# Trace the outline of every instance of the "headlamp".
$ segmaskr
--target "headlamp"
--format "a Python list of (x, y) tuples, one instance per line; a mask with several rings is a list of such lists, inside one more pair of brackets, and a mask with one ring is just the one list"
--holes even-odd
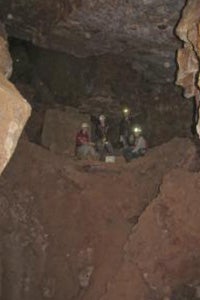
[(133, 129), (134, 133), (141, 133), (142, 131), (143, 130), (139, 127), (134, 127)]
[(124, 115), (125, 114), (129, 113), (129, 109), (128, 108), (124, 108), (123, 111)]

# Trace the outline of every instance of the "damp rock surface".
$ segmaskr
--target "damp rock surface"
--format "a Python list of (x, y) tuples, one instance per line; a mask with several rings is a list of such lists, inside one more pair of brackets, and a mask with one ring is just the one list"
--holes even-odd
[[(199, 173), (191, 173), (192, 166), (199, 164), (196, 155), (196, 148), (190, 140), (177, 138), (163, 145), (150, 150), (145, 157), (126, 164), (121, 157), (117, 158), (116, 164), (112, 165), (95, 162), (77, 162), (65, 155), (57, 155), (29, 142), (24, 137), (18, 146), (14, 156), (2, 176), (0, 182), (1, 221), (0, 226), (2, 237), (0, 244), (1, 248), (1, 297), (6, 300), (53, 299), (82, 299), (86, 300), (97, 299), (154, 299), (158, 296), (166, 296), (178, 286), (199, 279), (198, 252), (199, 239), (198, 234), (199, 220), (198, 215)], [(95, 167), (95, 172), (88, 172), (85, 167), (89, 165)], [(184, 276), (178, 276), (184, 271)], [(171, 267), (175, 264), (176, 268)]]

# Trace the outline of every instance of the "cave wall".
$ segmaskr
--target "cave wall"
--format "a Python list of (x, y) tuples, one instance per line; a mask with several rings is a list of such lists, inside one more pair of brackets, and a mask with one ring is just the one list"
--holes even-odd
[(200, 139), (200, 74), (200, 66), (199, 62), (200, 54), (200, 8), (199, 1), (192, 1), (188, 0), (186, 5), (183, 11), (182, 17), (176, 29), (177, 34), (182, 42), (182, 47), (178, 50), (177, 59), (179, 69), (178, 70), (176, 83), (184, 88), (184, 97), (189, 98), (193, 97), (195, 100), (195, 111), (194, 118), (195, 130)]
[(182, 42), (182, 47), (179, 48), (177, 58), (179, 68), (177, 75), (177, 84), (184, 88), (184, 93), (185, 97), (189, 98), (198, 96), (199, 92), (198, 93), (199, 87), (199, 67), (200, 45), (200, 33), (199, 29), (200, 21), (200, 8), (199, 1), (192, 1), (188, 0), (186, 6), (183, 11), (182, 17), (176, 29), (176, 33)]
[[(104, 173), (87, 173), (81, 168), (77, 170), (63, 156), (55, 156), (40, 147), (23, 141), (9, 167), (0, 182), (1, 195), (0, 222), (1, 241), (0, 246), (0, 296), (1, 300), (44, 299), (102, 299), (151, 299), (151, 294), (156, 294), (156, 288), (161, 299), (170, 299), (171, 287), (186, 283), (200, 284), (195, 280), (199, 275), (199, 185), (199, 175), (177, 168), (185, 165), (189, 156), (195, 154), (195, 147), (189, 140), (176, 140), (152, 151), (142, 160), (138, 160), (135, 165), (125, 170), (123, 165)], [(35, 115), (46, 109), (70, 104), (90, 113), (97, 113), (96, 107), (106, 108), (107, 114), (118, 120), (119, 110), (125, 101), (132, 107), (136, 120), (144, 125), (145, 131), (152, 144), (164, 141), (175, 135), (187, 134), (190, 122), (191, 103), (183, 100), (179, 92), (170, 83), (156, 84), (145, 84), (146, 80), (117, 56), (92, 57), (85, 59), (76, 59), (67, 55), (38, 50), (34, 50), (35, 54), (28, 50), (17, 63), (19, 68), (13, 76), (13, 80), (27, 96), (34, 109)], [(11, 90), (22, 100), (15, 88), (3, 77), (5, 92), (12, 95)], [(144, 206), (152, 202), (141, 217)], [(88, 277), (88, 265), (94, 267)], [(85, 287), (81, 280), (85, 275), (87, 281)], [(116, 259), (116, 248), (120, 253)], [(21, 6), (26, 2), (20, 1)], [(127, 94), (123, 97), (125, 89)], [(9, 104), (11, 99), (6, 99)]]
[[(56, 1), (37, 0), (25, 1), (10, 0), (0, 6), (0, 17), (5, 25), (10, 37), (18, 38), (43, 48), (28, 49), (29, 54), (24, 53), (14, 67), (18, 69), (17, 76), (34, 88), (29, 100), (33, 106), (49, 105), (52, 107), (56, 104), (73, 106), (86, 113), (99, 114), (106, 106), (106, 111), (113, 125), (112, 136), (113, 142), (118, 140), (116, 129), (120, 115), (121, 108), (125, 103), (131, 107), (135, 116), (135, 122), (143, 124), (145, 134), (149, 140), (150, 145), (155, 145), (163, 142), (176, 135), (181, 136), (189, 135), (191, 123), (192, 104), (183, 100), (179, 90), (174, 87), (176, 65), (175, 60), (175, 51), (178, 47), (179, 43), (174, 34), (174, 28), (180, 16), (180, 12), (185, 4), (185, 0), (172, 1), (168, 0), (164, 2), (160, 0), (126, 1), (117, 0), (101, 1), (62, 0)], [(20, 90), (27, 96), (28, 86)], [(33, 63), (29, 64), (30, 51)], [(26, 60), (26, 66), (22, 65)], [(17, 56), (21, 55), (19, 50)]]
[[(95, 115), (105, 113), (111, 125), (111, 138), (115, 145), (117, 145), (119, 136), (119, 124), (122, 108), (127, 105), (131, 108), (134, 118), (134, 123), (140, 123), (144, 129), (144, 133), (148, 140), (150, 146), (162, 143), (176, 136), (186, 136), (190, 134), (190, 129), (192, 121), (192, 105), (191, 101), (186, 101), (181, 94), (181, 90), (177, 88), (170, 82), (161, 83), (151, 83), (139, 72), (135, 68), (134, 64), (118, 55), (112, 55), (94, 56), (86, 58), (79, 58), (59, 52), (42, 49), (18, 40), (11, 41), (11, 51), (14, 63), (14, 71), (12, 79), (30, 101), (32, 106), (36, 108), (36, 110), (44, 112), (48, 108), (62, 108), (66, 106), (71, 106), (77, 108), (80, 112)], [(41, 131), (41, 121), (39, 121), (40, 128), (37, 132)], [(33, 118), (39, 120), (35, 113)], [(33, 126), (37, 126), (36, 122), (33, 120)]]

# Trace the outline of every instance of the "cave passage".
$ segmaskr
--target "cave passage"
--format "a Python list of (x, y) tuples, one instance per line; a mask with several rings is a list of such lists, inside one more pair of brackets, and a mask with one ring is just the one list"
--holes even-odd
[[(197, 136), (200, 131), (199, 108), (200, 99), (199, 86), (199, 49), (200, 45), (199, 24), (200, 0), (139, 0), (56, 0), (31, 0), (27, 1), (9, 0), (2, 5), (0, 0), (0, 71), (0, 123), (0, 132), (4, 152), (0, 152), (0, 163), (5, 169), (0, 178), (0, 300), (200, 300), (200, 197), (200, 141)], [(104, 126), (104, 116), (109, 127)], [(139, 143), (140, 151), (134, 152)], [(128, 117), (122, 121), (123, 114)]]
[[(192, 121), (192, 102), (184, 99), (180, 89), (175, 86), (174, 82), (160, 82), (158, 77), (156, 81), (156, 73), (151, 79), (144, 73), (138, 71), (133, 62), (117, 54), (110, 54), (98, 56), (93, 56), (82, 58), (56, 51), (48, 50), (37, 47), (28, 42), (14, 38), (9, 39), (10, 50), (14, 64), (11, 80), (18, 88), (22, 94), (32, 106), (32, 114), (30, 119), (27, 124), (25, 131), (30, 141), (42, 145), (42, 133), (45, 121), (45, 116), (49, 110), (54, 110), (61, 113), (60, 119), (65, 118), (63, 111), (69, 108), (76, 110), (77, 123), (81, 124), (84, 120), (89, 122), (91, 126), (92, 136), (94, 136), (95, 118), (104, 113), (110, 126), (110, 138), (112, 143), (116, 149), (120, 149), (120, 123), (122, 116), (122, 112), (125, 107), (129, 108), (133, 117), (133, 125), (140, 125), (148, 142), (149, 147), (155, 146), (167, 141), (176, 136), (182, 137), (190, 135), (190, 129)], [(67, 131), (68, 124), (62, 129), (61, 124), (52, 124), (50, 131), (57, 126), (56, 135), (59, 135), (59, 130), (63, 131)], [(60, 133), (60, 139), (63, 139), (63, 133)], [(62, 145), (60, 151), (57, 147), (58, 152), (63, 152)], [(74, 143), (74, 137), (71, 142), (68, 140), (69, 143)], [(167, 69), (163, 66), (163, 72)], [(51, 141), (51, 143), (56, 143), (56, 141)], [(49, 122), (54, 122), (53, 119)]]

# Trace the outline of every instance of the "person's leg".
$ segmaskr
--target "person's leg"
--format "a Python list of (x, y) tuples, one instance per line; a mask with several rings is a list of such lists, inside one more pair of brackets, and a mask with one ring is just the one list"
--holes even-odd
[(128, 145), (126, 137), (123, 135), (120, 136), (120, 141), (122, 145), (123, 148), (126, 148)]
[(135, 159), (139, 157), (140, 156), (142, 156), (138, 153), (140, 152), (134, 152), (136, 153), (132, 153), (132, 159)]
[(131, 161), (133, 157), (132, 152), (132, 148), (128, 147), (123, 150), (123, 155), (126, 161), (126, 162), (130, 162)]
[(141, 150), (136, 151), (138, 152), (132, 153), (132, 157), (133, 159), (136, 158), (140, 157), (145, 155), (145, 149), (139, 149)]
[(114, 151), (111, 143), (109, 142), (108, 141), (105, 145), (106, 151), (109, 153), (107, 154), (113, 155), (114, 153)]
[(87, 158), (88, 152), (88, 146), (87, 145), (83, 145), (77, 148), (77, 156), (79, 159), (83, 159)]
[(102, 141), (97, 141), (96, 146), (98, 152), (100, 157), (100, 160), (104, 160), (105, 156), (105, 152), (104, 145)]
[(96, 159), (97, 158), (97, 154), (93, 146), (89, 146), (89, 150), (88, 148), (89, 152), (88, 150), (89, 154), (88, 152), (89, 156), (91, 156), (91, 158), (95, 158)]
[(80, 146), (76, 148), (76, 155), (78, 159), (81, 159), (82, 157), (82, 148), (81, 147), (83, 146)]

